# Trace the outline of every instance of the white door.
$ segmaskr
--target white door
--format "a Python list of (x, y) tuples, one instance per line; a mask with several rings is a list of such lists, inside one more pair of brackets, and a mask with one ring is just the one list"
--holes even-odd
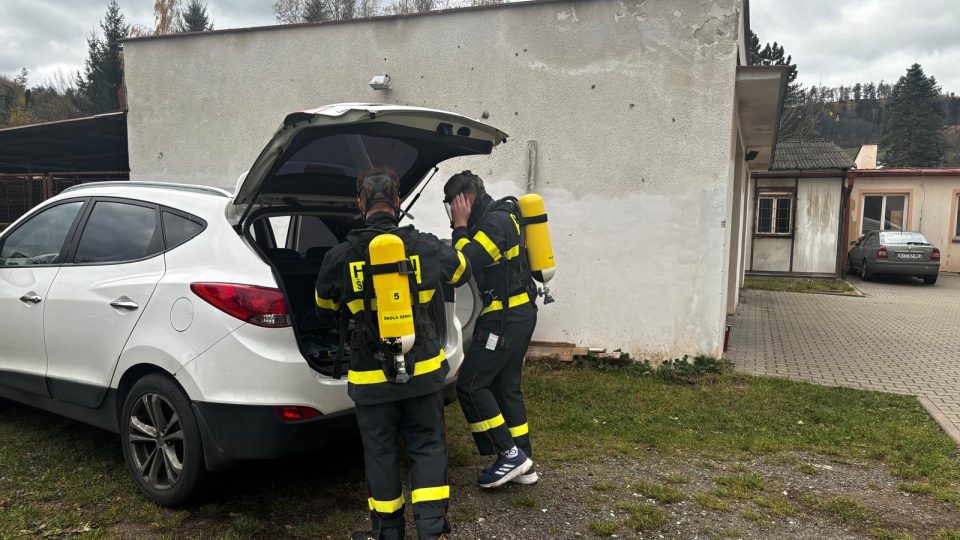
[(5, 234), (0, 245), (0, 385), (49, 396), (44, 378), (47, 365), (43, 333), (45, 300), (49, 289), (59, 269), (66, 245), (84, 202), (80, 200), (51, 206), (30, 217)]
[(47, 377), (53, 396), (61, 400), (89, 407), (99, 407), (105, 395), (124, 345), (144, 310), (165, 270), (162, 239), (156, 206), (110, 199), (96, 201), (82, 229), (75, 251), (56, 277), (48, 295), (46, 310), (45, 336), (48, 362)]

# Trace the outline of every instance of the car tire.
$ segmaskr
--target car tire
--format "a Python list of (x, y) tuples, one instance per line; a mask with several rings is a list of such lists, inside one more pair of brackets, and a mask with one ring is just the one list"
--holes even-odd
[(935, 285), (938, 279), (938, 275), (933, 275), (931, 276), (923, 276), (922, 278), (925, 284), (928, 285)]
[(868, 265), (865, 259), (861, 263), (860, 272), (860, 276), (862, 281), (870, 281), (872, 278), (872, 274), (869, 270)]
[[(175, 507), (181, 505), (198, 491), (205, 474), (200, 430), (189, 399), (181, 388), (171, 378), (158, 374), (150, 374), (137, 381), (128, 393), (123, 406), (120, 419), (121, 440), (125, 462), (136, 486), (146, 498), (162, 506)], [(160, 430), (155, 429), (158, 424), (164, 425)]]

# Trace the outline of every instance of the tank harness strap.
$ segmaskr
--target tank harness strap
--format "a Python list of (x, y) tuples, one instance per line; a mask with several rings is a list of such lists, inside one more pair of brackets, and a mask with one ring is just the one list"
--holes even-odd
[(540, 215), (527, 218), (520, 216), (518, 220), (521, 226), (532, 224), (547, 223), (548, 219), (547, 213)]

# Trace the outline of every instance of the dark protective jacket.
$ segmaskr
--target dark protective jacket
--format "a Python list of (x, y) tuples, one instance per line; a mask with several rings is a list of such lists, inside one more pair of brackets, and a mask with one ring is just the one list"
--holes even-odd
[[(320, 317), (331, 314), (352, 317), (355, 324), (350, 343), (348, 379), (348, 393), (356, 403), (371, 405), (420, 396), (441, 390), (449, 369), (436, 325), (444, 323), (444, 318), (431, 318), (431, 305), (443, 301), (442, 289), (448, 285), (458, 286), (469, 281), (471, 270), (464, 256), (453, 248), (444, 244), (434, 235), (417, 231), (412, 225), (398, 228), (393, 215), (383, 212), (372, 215), (366, 222), (366, 228), (351, 231), (344, 242), (331, 249), (324, 258), (316, 284), (316, 303)], [(416, 277), (411, 296), (414, 302), (415, 344), (405, 356), (407, 372), (413, 376), (406, 384), (396, 384), (393, 357), (379, 347), (379, 334), (375, 315), (376, 301), (369, 275), (363, 271), (369, 258), (367, 247), (374, 237), (387, 232), (398, 236), (403, 240), (407, 258), (411, 260)]]
[(467, 226), (453, 229), (452, 238), (454, 246), (465, 256), (471, 267), (483, 301), (480, 323), (502, 319), (505, 300), (507, 304), (506, 321), (525, 320), (536, 314), (535, 297), (536, 289), (529, 271), (521, 258), (523, 254), (520, 245), (520, 226), (515, 211), (515, 204), (505, 201), (495, 201), (486, 193), (473, 204)]

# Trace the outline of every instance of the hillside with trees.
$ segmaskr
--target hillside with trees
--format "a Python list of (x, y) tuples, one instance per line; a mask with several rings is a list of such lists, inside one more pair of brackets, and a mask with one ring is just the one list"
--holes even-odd
[[(822, 138), (832, 141), (854, 155), (862, 144), (879, 144), (879, 162), (886, 166), (960, 166), (960, 97), (953, 93), (943, 93), (935, 78), (924, 73), (920, 64), (913, 64), (895, 84), (869, 81), (835, 87), (823, 86), (806, 88), (795, 82), (798, 66), (792, 66), (788, 80), (788, 87), (779, 133), (780, 140)], [(776, 42), (761, 47), (760, 39), (751, 32), (747, 43), (750, 63), (756, 65), (791, 65), (792, 57)]]

